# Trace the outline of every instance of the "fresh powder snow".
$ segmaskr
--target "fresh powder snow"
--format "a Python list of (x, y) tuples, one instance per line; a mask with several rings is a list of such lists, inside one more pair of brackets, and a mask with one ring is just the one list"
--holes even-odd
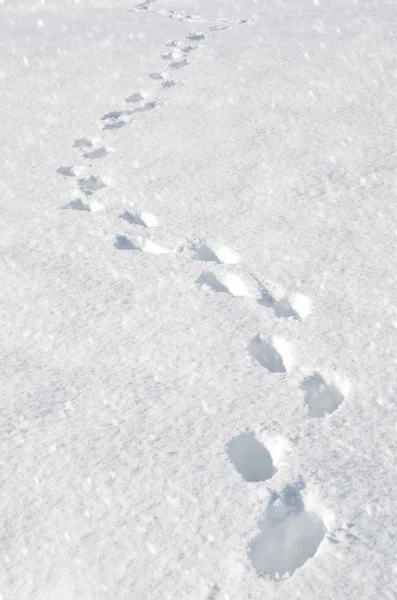
[(0, 589), (0, 600), (397, 600), (397, 125), (397, 3), (389, 0), (0, 0), (0, 194), (1, 212)]

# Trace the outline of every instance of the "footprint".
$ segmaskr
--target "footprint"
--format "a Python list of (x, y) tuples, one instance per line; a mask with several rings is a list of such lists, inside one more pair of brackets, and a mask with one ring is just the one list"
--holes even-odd
[(145, 211), (139, 212), (134, 212), (126, 211), (119, 217), (125, 220), (132, 224), (139, 225), (145, 227), (156, 227), (159, 225), (157, 217), (153, 214), (149, 212)]
[(55, 171), (59, 174), (68, 177), (74, 177), (75, 175), (74, 167), (73, 166), (69, 166), (67, 167), (60, 167)]
[(229, 457), (236, 469), (242, 476), (245, 481), (252, 482), (261, 482), (270, 479), (276, 472), (270, 452), (256, 438), (254, 432), (245, 432), (230, 441), (227, 448)]
[(122, 127), (130, 123), (131, 119), (134, 114), (140, 113), (155, 109), (157, 105), (155, 102), (149, 102), (144, 105), (127, 111), (113, 111), (106, 114), (100, 119), (103, 123), (102, 128), (107, 130), (112, 129), (117, 129)]
[(197, 46), (188, 45), (182, 49), (183, 53), (187, 54), (197, 49)]
[(212, 272), (206, 272), (201, 274), (197, 282), (200, 286), (206, 287), (217, 293), (227, 293), (236, 297), (251, 297), (252, 294), (241, 277), (236, 274), (230, 273), (222, 275), (218, 278)]
[(200, 41), (206, 38), (205, 34), (202, 32), (195, 32), (190, 34), (186, 37), (191, 41)]
[[(334, 412), (341, 405), (344, 400), (344, 395), (336, 383), (328, 382), (328, 384), (320, 373), (316, 372), (305, 378), (301, 385), (301, 389), (303, 390), (306, 404), (308, 405), (309, 417), (316, 418), (322, 418)], [(343, 386), (347, 393), (347, 384)]]
[(84, 158), (93, 159), (101, 158), (107, 156), (112, 150), (100, 144), (100, 140), (96, 139), (95, 142), (87, 138), (81, 138), (74, 141), (73, 147), (83, 151)]
[(133, 243), (130, 239), (123, 235), (117, 235), (116, 237), (116, 241), (114, 244), (115, 248), (119, 249), (120, 250), (140, 250), (140, 248), (139, 248), (133, 244)]
[(88, 151), (84, 153), (84, 157), (90, 159), (97, 159), (105, 157), (110, 153), (109, 149), (108, 149), (103, 146), (96, 148)]
[(290, 344), (284, 340), (275, 336), (272, 338), (272, 342), (266, 341), (259, 334), (253, 338), (253, 339), (247, 348), (252, 357), (264, 367), (272, 373), (284, 373), (291, 369), (292, 363), (292, 354)]
[(176, 82), (173, 80), (164, 80), (161, 85), (163, 89), (168, 89), (173, 87), (176, 86)]
[(193, 247), (195, 252), (194, 256), (194, 260), (209, 262), (214, 261), (212, 262), (227, 264), (236, 264), (240, 262), (240, 257), (232, 250), (226, 246), (220, 245), (215, 245), (211, 246), (204, 242)]
[(165, 73), (159, 73), (155, 72), (150, 74), (149, 73), (149, 77), (154, 80), (163, 80), (167, 78), (167, 74)]
[(170, 41), (165, 44), (167, 47), (178, 48), (182, 47), (183, 45), (183, 43), (175, 39), (175, 40)]
[(149, 102), (144, 105), (136, 108), (131, 111), (131, 114), (134, 114), (149, 111), (154, 109), (157, 107), (157, 103), (155, 102)]
[(273, 309), (277, 317), (282, 318), (287, 318), (304, 319), (310, 314), (312, 306), (311, 300), (301, 292), (297, 292), (288, 297), (286, 295), (279, 300), (274, 297), (264, 284), (255, 278), (260, 287), (260, 297), (258, 301), (262, 306)]
[(182, 57), (183, 55), (183, 51), (179, 49), (178, 49), (167, 53), (168, 54), (162, 54), (161, 57), (162, 59), (167, 60), (174, 60)]
[(93, 145), (92, 141), (87, 138), (78, 138), (80, 139), (76, 139), (73, 145), (73, 147), (81, 149), (88, 148), (92, 147)]
[(77, 199), (72, 201), (63, 207), (63, 209), (70, 209), (82, 211), (94, 212), (98, 212), (103, 210), (103, 206), (99, 202), (95, 201), (90, 202), (84, 201), (81, 199)]
[(259, 524), (259, 533), (250, 544), (249, 555), (258, 575), (277, 580), (286, 579), (316, 554), (317, 550), (327, 531), (325, 524), (316, 512), (306, 510), (305, 505), (298, 488), (293, 486), (286, 486), (281, 495), (272, 499), (262, 520)]
[(125, 99), (126, 102), (131, 103), (137, 103), (145, 99), (141, 92), (135, 92)]
[(117, 129), (122, 127), (126, 125), (130, 122), (130, 116), (132, 115), (132, 111), (114, 111), (105, 114), (101, 119), (103, 123), (102, 128), (106, 130), (113, 129)]
[(187, 66), (188, 64), (189, 66), (189, 61), (185, 58), (182, 59), (182, 60), (174, 62), (170, 64), (170, 67), (177, 70)]
[(91, 175), (84, 178), (79, 179), (78, 182), (80, 190), (87, 196), (92, 195), (96, 191), (102, 188), (106, 187), (106, 185), (102, 179), (102, 178), (98, 176)]
[(174, 251), (154, 242), (150, 240), (145, 238), (139, 237), (135, 240), (130, 240), (127, 236), (121, 235), (116, 235), (116, 241), (114, 245), (117, 249), (122, 250), (135, 250), (155, 255), (159, 255), (173, 253)]

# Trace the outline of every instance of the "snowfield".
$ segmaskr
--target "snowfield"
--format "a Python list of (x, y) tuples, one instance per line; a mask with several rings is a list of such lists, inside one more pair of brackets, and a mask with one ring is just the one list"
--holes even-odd
[(131, 0), (0, 0), (0, 196), (1, 212), (0, 379), (0, 600), (397, 600), (397, 270), (397, 154), (396, 139), (397, 57), (397, 3), (378, 0), (147, 0), (137, 5)]

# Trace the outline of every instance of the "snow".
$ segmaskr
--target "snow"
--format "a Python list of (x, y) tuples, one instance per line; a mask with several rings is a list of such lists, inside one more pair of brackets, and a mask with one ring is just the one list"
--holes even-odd
[(129, 0), (0, 0), (0, 195), (2, 222), (0, 240), (2, 292), (0, 299), (1, 405), (0, 600), (239, 600), (396, 599), (397, 380), (395, 351), (397, 322), (396, 281), (397, 232), (396, 173), (396, 6), (391, 2), (360, 1), (148, 0), (137, 7)]

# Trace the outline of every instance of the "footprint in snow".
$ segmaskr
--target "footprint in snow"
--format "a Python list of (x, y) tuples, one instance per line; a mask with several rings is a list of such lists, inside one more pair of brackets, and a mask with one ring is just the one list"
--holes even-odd
[(290, 370), (292, 366), (292, 352), (291, 345), (286, 341), (276, 336), (275, 336), (269, 341), (263, 338), (258, 334), (251, 341), (247, 349), (252, 358), (272, 373), (284, 373)]
[(129, 211), (125, 211), (124, 213), (120, 215), (120, 218), (132, 224), (141, 226), (149, 228), (153, 227), (157, 227), (159, 225), (157, 217), (153, 214), (147, 211), (137, 211), (133, 212)]
[(155, 255), (168, 254), (173, 253), (173, 250), (172, 250), (145, 238), (139, 237), (133, 240), (124, 235), (117, 235), (116, 240), (114, 245), (116, 249), (123, 250), (132, 250), (139, 251)]
[(170, 65), (170, 67), (176, 70), (178, 70), (187, 66), (190, 64), (189, 62), (186, 58), (182, 58), (184, 59), (174, 62), (173, 61)]
[(141, 92), (136, 92), (134, 93), (133, 93), (125, 99), (126, 102), (131, 103), (137, 103), (145, 99)]
[(134, 114), (140, 113), (152, 110), (156, 108), (157, 104), (154, 102), (149, 102), (140, 107), (137, 107), (131, 110), (123, 111), (113, 111), (105, 114), (101, 119), (103, 123), (102, 128), (105, 129), (117, 129), (129, 124)]
[(260, 442), (256, 438), (254, 432), (245, 432), (234, 438), (229, 442), (227, 448), (228, 456), (238, 472), (246, 482), (262, 482), (268, 480), (275, 474), (277, 470), (274, 465), (272, 457), (268, 449)]
[(90, 202), (79, 199), (75, 199), (63, 207), (64, 210), (72, 209), (73, 210), (93, 212), (98, 212), (103, 210), (103, 206), (98, 202), (94, 200)]
[(65, 167), (60, 167), (57, 169), (56, 170), (57, 173), (66, 177), (74, 177), (75, 175), (74, 167), (72, 166), (69, 166)]
[(249, 549), (249, 555), (253, 565), (259, 575), (274, 580), (281, 580), (289, 577), (315, 555), (327, 531), (327, 528), (320, 516), (310, 507), (305, 506), (305, 502), (298, 487), (287, 485), (279, 496), (275, 494), (271, 500), (259, 525), (259, 532), (251, 542)]
[(216, 293), (226, 293), (235, 297), (252, 297), (252, 293), (244, 281), (239, 275), (231, 273), (222, 274), (217, 277), (213, 272), (206, 272), (201, 274), (197, 281), (198, 285), (208, 289)]
[(300, 292), (296, 292), (289, 297), (285, 294), (278, 301), (265, 285), (255, 278), (259, 284), (260, 290), (260, 296), (258, 303), (264, 307), (273, 309), (277, 317), (282, 318), (286, 318), (305, 319), (310, 314), (312, 305), (311, 300), (306, 296)]
[(106, 187), (106, 184), (100, 176), (89, 175), (91, 176), (78, 179), (78, 184), (81, 191), (87, 196), (91, 195), (98, 190)]
[(348, 382), (335, 375), (328, 378), (328, 382), (320, 373), (316, 372), (304, 379), (300, 386), (303, 391), (306, 405), (307, 405), (309, 417), (314, 418), (322, 418), (334, 412), (341, 405), (344, 400), (349, 388)]
[(194, 254), (193, 257), (194, 260), (208, 262), (215, 262), (219, 264), (236, 264), (240, 262), (240, 257), (232, 250), (225, 245), (215, 244), (210, 245), (205, 242), (201, 242), (192, 246)]
[(206, 36), (205, 35), (203, 32), (194, 32), (190, 34), (189, 34), (187, 38), (188, 40), (193, 41), (199, 41), (204, 40)]
[(80, 138), (75, 141), (73, 145), (74, 148), (78, 148), (83, 154), (84, 158), (91, 159), (97, 159), (105, 157), (111, 152), (111, 149), (104, 146), (97, 140), (95, 142), (87, 138)]

